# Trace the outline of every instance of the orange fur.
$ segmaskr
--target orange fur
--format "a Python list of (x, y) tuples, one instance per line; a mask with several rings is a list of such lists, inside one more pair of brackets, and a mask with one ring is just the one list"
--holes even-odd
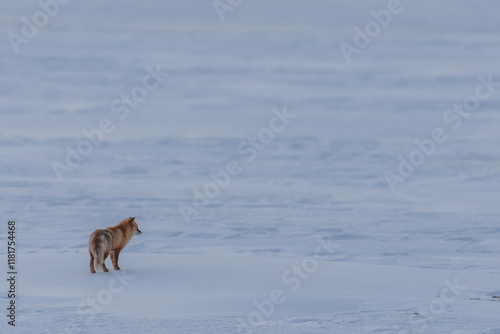
[(139, 235), (142, 234), (134, 217), (131, 217), (124, 220), (115, 226), (104, 229), (99, 229), (92, 233), (89, 240), (90, 268), (91, 273), (96, 273), (95, 267), (101, 267), (104, 272), (108, 272), (105, 263), (106, 258), (110, 255), (114, 269), (119, 271), (118, 260), (119, 254), (135, 234)]

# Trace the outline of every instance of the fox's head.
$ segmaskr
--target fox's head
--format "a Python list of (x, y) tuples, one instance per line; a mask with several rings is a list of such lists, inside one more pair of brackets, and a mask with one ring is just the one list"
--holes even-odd
[(134, 234), (134, 235), (138, 235), (142, 234), (142, 230), (141, 232), (138, 227), (138, 223), (135, 221), (135, 217), (130, 217), (129, 219), (129, 223), (132, 228), (133, 228)]

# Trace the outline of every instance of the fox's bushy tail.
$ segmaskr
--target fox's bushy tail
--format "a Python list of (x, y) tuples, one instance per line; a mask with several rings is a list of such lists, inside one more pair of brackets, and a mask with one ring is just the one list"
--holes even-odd
[(93, 244), (93, 246), (92, 251), (94, 255), (94, 265), (96, 269), (97, 270), (101, 270), (103, 261), (104, 261), (104, 243), (100, 236), (99, 238), (98, 236)]
[(91, 250), (94, 256), (94, 263), (95, 269), (99, 271), (102, 270), (102, 265), (105, 261), (104, 257), (107, 248), (108, 250), (110, 246), (110, 238), (112, 237), (109, 231), (103, 230), (94, 238), (94, 242), (92, 243)]

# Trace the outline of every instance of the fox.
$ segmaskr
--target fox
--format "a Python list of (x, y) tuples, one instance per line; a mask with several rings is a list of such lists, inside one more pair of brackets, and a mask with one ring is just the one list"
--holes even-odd
[(91, 273), (96, 273), (96, 269), (102, 268), (103, 272), (109, 272), (105, 264), (106, 259), (110, 254), (114, 270), (120, 270), (118, 263), (119, 254), (131, 239), (134, 235), (138, 235), (142, 234), (134, 217), (130, 217), (121, 221), (118, 225), (104, 229), (98, 229), (91, 234), (89, 242), (90, 264), (90, 269)]

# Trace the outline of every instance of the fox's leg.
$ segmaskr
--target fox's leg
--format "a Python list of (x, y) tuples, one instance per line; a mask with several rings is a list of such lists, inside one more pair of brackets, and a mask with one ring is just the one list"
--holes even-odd
[(110, 255), (114, 269), (117, 270), (117, 262), (116, 253), (117, 255), (116, 251), (111, 251)]
[(120, 270), (120, 268), (118, 264), (118, 261), (119, 255), (121, 251), (121, 249), (120, 249), (113, 251), (114, 255), (114, 259), (113, 263), (115, 271), (116, 270)]
[(90, 253), (90, 269), (91, 273), (96, 273), (94, 266), (94, 261), (95, 259), (93, 254), (92, 253), (91, 251)]
[(110, 253), (109, 251), (106, 251), (104, 254), (102, 265), (102, 268), (104, 272), (109, 272), (109, 271), (106, 266), (105, 263), (105, 261)]

